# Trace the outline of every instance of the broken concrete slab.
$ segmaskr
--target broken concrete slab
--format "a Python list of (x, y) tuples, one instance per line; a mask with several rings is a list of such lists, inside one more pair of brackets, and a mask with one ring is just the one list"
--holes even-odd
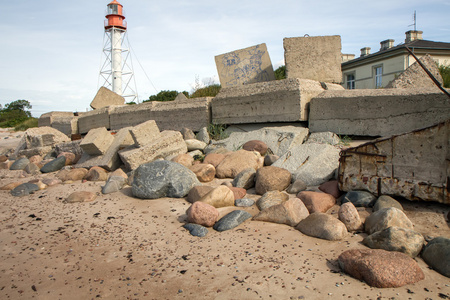
[(85, 134), (90, 130), (94, 128), (104, 127), (111, 130), (110, 121), (110, 112), (114, 110), (117, 106), (109, 106), (86, 112), (81, 115), (78, 120), (78, 128), (80, 134)]
[(80, 146), (84, 152), (92, 156), (104, 154), (109, 148), (113, 142), (114, 138), (108, 130), (104, 127), (97, 128), (91, 129), (81, 142)]
[(142, 164), (154, 161), (158, 159), (180, 154), (187, 152), (187, 148), (181, 133), (177, 131), (163, 131), (160, 138), (154, 140), (143, 147), (137, 148), (133, 146), (120, 151), (119, 150), (119, 155), (125, 166), (129, 170), (134, 170)]
[(38, 127), (42, 127), (46, 126), (48, 127), (52, 127), (52, 124), (55, 118), (66, 118), (74, 116), (74, 113), (72, 112), (65, 112), (54, 111), (46, 113), (45, 113), (40, 116), (38, 120)]
[(246, 132), (232, 132), (229, 137), (225, 139), (217, 141), (214, 141), (206, 148), (211, 149), (223, 147), (231, 151), (235, 151), (241, 148), (243, 144), (251, 140), (259, 140), (266, 143), (271, 152), (279, 156), (283, 155), (293, 147), (302, 144), (307, 137), (309, 132), (308, 128), (289, 126), (282, 126), (278, 127), (266, 127), (258, 130)]
[(227, 87), (232, 87), (259, 82), (262, 82), (275, 80), (275, 77), (272, 64), (268, 53), (266, 43), (261, 44), (246, 48), (215, 56), (216, 65), (220, 81), (222, 88)]
[[(439, 90), (439, 89), (432, 80), (423, 69), (417, 61), (410, 66), (394, 80), (387, 84), (386, 88), (428, 88), (432, 89)], [(421, 62), (438, 81), (443, 86), (443, 79), (440, 73), (437, 65), (433, 58), (428, 54), (420, 58)]]
[(76, 141), (72, 141), (63, 143), (56, 144), (55, 147), (56, 154), (57, 156), (62, 153), (65, 152), (67, 152), (75, 154), (77, 156), (79, 156), (80, 158), (83, 153), (83, 151), (81, 147), (80, 148), (80, 144), (82, 140), (74, 140)]
[(203, 98), (196, 98), (183, 100), (164, 102), (148, 102), (141, 104), (128, 106), (118, 107), (110, 112), (110, 121), (112, 130), (116, 130), (128, 126), (135, 126), (149, 120), (154, 120), (161, 131), (166, 130), (176, 130), (180, 131), (184, 127), (192, 129), (194, 131), (198, 131), (203, 127), (208, 126), (211, 122), (210, 103), (213, 97), (205, 97)]
[(339, 91), (329, 90), (325, 91), (311, 100), (309, 125), (311, 132), (321, 132), (330, 131), (338, 134), (368, 136), (386, 136), (403, 133), (433, 125), (447, 120), (450, 115), (450, 100), (445, 94), (424, 89), (380, 89), (372, 90), (359, 89), (355, 90), (343, 90)]
[(410, 200), (434, 201), (450, 205), (449, 181), (450, 167), (450, 120), (436, 125), (412, 132), (372, 141), (356, 147), (347, 149), (342, 151), (339, 172), (339, 181), (340, 189), (344, 191), (357, 190), (365, 190), (379, 196), (383, 195), (400, 196)]
[(135, 126), (130, 130), (131, 135), (137, 147), (141, 147), (152, 142), (152, 141), (161, 137), (160, 131), (155, 121), (154, 120), (150, 120)]
[(73, 114), (70, 116), (60, 116), (54, 117), (52, 122), (51, 127), (56, 129), (60, 131), (66, 135), (70, 137), (74, 134), (78, 134), (78, 120), (79, 116), (74, 116)]
[(94, 156), (84, 153), (76, 165), (78, 167), (90, 168), (94, 166), (98, 166), (103, 168), (109, 171), (113, 171), (122, 165), (118, 152), (118, 151), (135, 144), (131, 136), (130, 131), (131, 127), (121, 128), (114, 136), (114, 139), (111, 145), (104, 155)]
[(292, 79), (278, 80), (269, 82), (257, 83), (230, 88), (222, 88), (218, 95), (211, 101), (212, 118), (212, 122), (216, 124), (238, 124), (253, 123), (276, 122), (285, 122), (308, 121), (308, 110), (310, 99), (325, 91), (320, 82), (310, 80), (291, 78)]
[(298, 78), (314, 80), (324, 82), (339, 83), (342, 81), (341, 60), (341, 39), (339, 35), (333, 36), (319, 36), (309, 37), (311, 36), (288, 38), (284, 38), (283, 43), (285, 52), (286, 78)]
[(100, 88), (97, 93), (90, 105), (92, 109), (97, 109), (113, 105), (124, 105), (125, 101), (124, 97), (121, 96), (105, 87), (100, 87)]

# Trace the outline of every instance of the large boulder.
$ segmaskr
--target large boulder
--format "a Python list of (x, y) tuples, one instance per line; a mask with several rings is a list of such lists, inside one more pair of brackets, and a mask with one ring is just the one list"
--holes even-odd
[(385, 208), (373, 213), (368, 217), (366, 218), (365, 225), (365, 229), (366, 233), (371, 234), (375, 232), (383, 230), (389, 227), (394, 226), (413, 230), (413, 225), (404, 212), (396, 208), (390, 207), (392, 208)]
[(360, 216), (356, 208), (351, 202), (348, 202), (341, 205), (338, 212), (338, 217), (340, 221), (344, 223), (347, 228), (348, 231), (352, 231), (361, 230), (363, 226)]
[(339, 165), (339, 157), (340, 149), (330, 145), (324, 144), (311, 143), (299, 145), (293, 148), (288, 152), (281, 156), (272, 166), (280, 167), (286, 169), (292, 173), (294, 180), (301, 179), (309, 186), (317, 186), (327, 181), (333, 177)]
[(282, 191), (286, 189), (290, 185), (291, 181), (291, 173), (287, 170), (282, 168), (271, 166), (267, 166), (257, 170), (255, 180), (255, 189), (257, 194), (262, 195), (269, 191), (277, 190), (278, 191)]
[(292, 198), (280, 204), (272, 206), (264, 210), (259, 212), (256, 216), (253, 217), (253, 220), (260, 221), (271, 222), (281, 224), (285, 224), (291, 226), (295, 226), (310, 214), (301, 200), (297, 198)]
[(396, 251), (404, 253), (414, 258), (419, 254), (423, 246), (424, 242), (424, 237), (419, 233), (413, 230), (397, 227), (389, 227), (381, 231), (378, 231), (368, 236), (363, 239), (362, 243), (368, 247), (374, 249), (383, 249), (389, 251)]
[(403, 211), (403, 207), (402, 206), (398, 201), (391, 197), (387, 195), (383, 195), (379, 197), (378, 198), (373, 206), (373, 210), (374, 212), (380, 210), (384, 208), (394, 207), (399, 209)]
[(221, 162), (216, 168), (216, 176), (219, 178), (234, 178), (238, 174), (245, 169), (250, 168), (259, 169), (263, 163), (261, 155), (257, 152), (252, 152), (244, 150), (239, 150), (225, 157)]
[(308, 191), (302, 191), (296, 196), (301, 199), (310, 213), (321, 212), (325, 213), (327, 211), (336, 204), (336, 199), (332, 195), (320, 192)]
[(132, 186), (132, 192), (135, 197), (146, 199), (154, 199), (166, 197), (180, 198), (186, 196), (193, 187), (200, 184), (195, 174), (184, 166), (174, 162), (162, 160), (147, 163), (139, 166), (135, 171)]
[(445, 237), (437, 237), (430, 241), (424, 248), (422, 253), (422, 257), (427, 264), (434, 269), (446, 277), (450, 277), (450, 239)]
[(341, 240), (348, 234), (347, 229), (345, 225), (340, 221), (336, 218), (330, 215), (323, 213), (317, 212), (311, 214), (300, 222), (295, 228), (299, 230), (304, 234), (310, 236), (333, 241), (337, 240)]
[(412, 284), (424, 279), (424, 274), (418, 265), (417, 262), (407, 255), (399, 252), (392, 252), (380, 249), (352, 249), (344, 252), (339, 256), (338, 261), (341, 269), (346, 273), (357, 279), (365, 281), (369, 285), (373, 287), (384, 288), (391, 288), (400, 287), (408, 284)]

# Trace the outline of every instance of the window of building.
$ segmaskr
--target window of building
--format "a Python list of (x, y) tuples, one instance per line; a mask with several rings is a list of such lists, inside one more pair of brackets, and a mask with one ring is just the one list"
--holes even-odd
[(382, 66), (378, 66), (380, 67), (375, 67), (375, 88), (381, 88), (382, 86), (382, 73), (383, 71)]
[(353, 74), (348, 74), (346, 79), (347, 85), (347, 89), (355, 89), (355, 75)]

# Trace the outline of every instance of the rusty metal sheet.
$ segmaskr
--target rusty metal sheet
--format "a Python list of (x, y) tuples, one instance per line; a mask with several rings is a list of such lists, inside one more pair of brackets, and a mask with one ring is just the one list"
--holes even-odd
[(378, 196), (382, 195), (401, 196), (410, 200), (434, 201), (450, 205), (450, 119), (445, 122), (440, 123), (433, 126), (407, 133), (386, 138), (378, 139), (353, 148), (342, 150), (340, 159), (339, 174), (339, 181), (340, 189), (344, 191), (357, 190), (366, 190)]

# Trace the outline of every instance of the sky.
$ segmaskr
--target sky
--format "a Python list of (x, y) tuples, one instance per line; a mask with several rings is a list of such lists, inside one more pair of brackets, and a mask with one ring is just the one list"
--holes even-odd
[[(379, 50), (381, 40), (394, 39), (396, 45), (404, 42), (406, 31), (413, 29), (413, 13), (417, 12), (417, 30), (423, 31), (424, 40), (450, 42), (450, 24), (447, 19), (450, 12), (450, 0), (396, 0), (360, 1), (248, 0), (229, 0), (225, 1), (197, 0), (146, 1), (138, 0), (118, 0), (124, 7), (128, 28), (127, 33), (132, 52), (131, 58), (140, 102), (162, 90), (192, 91), (197, 77), (200, 82), (219, 81), (214, 56), (259, 44), (266, 43), (274, 69), (284, 64), (283, 37), (341, 35), (342, 53), (360, 54), (361, 47), (372, 47), (372, 53)], [(104, 24), (107, 4), (111, 1), (89, 0), (68, 1), (54, 0), (0, 0), (0, 27), (2, 31), (0, 47), (0, 102), (2, 106), (15, 100), (24, 99), (31, 103), (34, 118), (51, 111), (86, 111), (103, 81), (99, 81), (99, 72), (104, 59), (103, 52)]]

